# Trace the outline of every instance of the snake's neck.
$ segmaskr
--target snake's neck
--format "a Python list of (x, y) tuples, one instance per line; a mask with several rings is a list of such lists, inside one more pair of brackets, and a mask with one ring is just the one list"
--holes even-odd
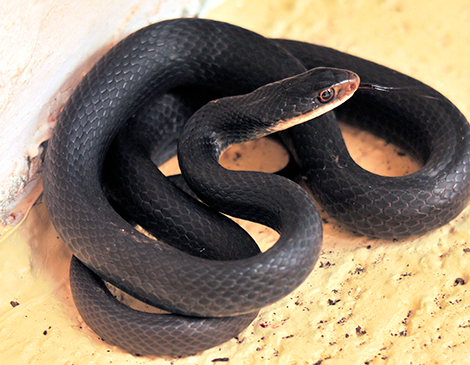
[[(266, 134), (266, 122), (258, 118), (248, 118), (242, 115), (233, 113), (229, 102), (223, 105), (219, 100), (214, 103), (210, 103), (195, 113), (187, 123), (180, 138), (178, 148), (178, 160), (184, 177), (189, 186), (194, 190), (200, 199), (213, 208), (229, 215), (263, 224), (281, 233), (288, 227), (295, 226), (302, 221), (301, 215), (316, 215), (317, 211), (313, 201), (307, 193), (296, 184), (279, 176), (260, 172), (227, 170), (219, 164), (219, 158), (222, 152), (231, 145), (258, 138)], [(213, 109), (217, 107), (217, 114)]]

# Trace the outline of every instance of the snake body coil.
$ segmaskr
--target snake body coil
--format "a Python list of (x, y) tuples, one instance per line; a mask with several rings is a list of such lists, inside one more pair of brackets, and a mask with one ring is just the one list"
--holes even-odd
[[(363, 82), (409, 91), (384, 93), (359, 89), (351, 100), (312, 122), (289, 129), (283, 135), (316, 198), (331, 214), (364, 234), (389, 238), (422, 233), (446, 223), (464, 208), (469, 198), (470, 129), (464, 117), (447, 99), (422, 83), (382, 66), (326, 48), (292, 41), (270, 40), (235, 26), (202, 19), (178, 19), (152, 25), (134, 33), (112, 48), (83, 79), (64, 108), (45, 155), (44, 190), (48, 209), (55, 227), (77, 259), (72, 260), (71, 278), (75, 301), (85, 321), (104, 338), (136, 354), (188, 355), (228, 340), (248, 325), (260, 308), (286, 295), (301, 283), (312, 269), (318, 255), (321, 242), (321, 225), (313, 201), (296, 185), (282, 178), (250, 173), (232, 174), (218, 168), (199, 171), (203, 179), (208, 178), (215, 186), (186, 173), (185, 177), (203, 199), (220, 209), (268, 225), (281, 232), (280, 242), (261, 255), (245, 233), (234, 233), (246, 251), (240, 253), (229, 236), (216, 228), (204, 233), (206, 211), (190, 222), (187, 216), (192, 202), (179, 206), (169, 199), (163, 210), (173, 214), (176, 227), (168, 229), (188, 242), (178, 249), (140, 234), (110, 207), (101, 187), (102, 166), (111, 142), (123, 125), (154, 97), (165, 98), (167, 93), (201, 86), (217, 97), (248, 93), (266, 84), (293, 76), (315, 67), (335, 67), (356, 72)], [(336, 117), (388, 138), (420, 157), (425, 165), (418, 172), (399, 178), (376, 176), (361, 169), (349, 157), (336, 124)], [(158, 316), (131, 311), (115, 301), (94, 274), (136, 297), (175, 314)], [(195, 250), (187, 247), (193, 239), (191, 231), (194, 226), (203, 238)], [(204, 237), (215, 242), (204, 257)], [(145, 191), (134, 193), (147, 205), (151, 204)], [(255, 202), (267, 191), (273, 199)], [(222, 219), (224, 227), (235, 232), (232, 224)], [(217, 244), (219, 233), (226, 248), (220, 249)], [(188, 166), (188, 156), (181, 155), (183, 166)], [(186, 132), (180, 144), (186, 144), (190, 132)], [(166, 195), (174, 188), (161, 188)], [(218, 152), (225, 146), (214, 146)]]

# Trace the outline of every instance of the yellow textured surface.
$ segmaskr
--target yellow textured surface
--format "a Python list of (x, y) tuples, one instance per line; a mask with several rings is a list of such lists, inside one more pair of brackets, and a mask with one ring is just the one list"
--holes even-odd
[[(0, 361), (7, 364), (208, 364), (220, 362), (234, 364), (287, 364), (291, 365), (322, 364), (469, 364), (468, 349), (470, 338), (470, 268), (469, 208), (448, 225), (422, 237), (390, 242), (357, 237), (326, 216), (324, 247), (317, 266), (306, 282), (287, 298), (263, 310), (253, 324), (236, 339), (216, 348), (186, 359), (160, 359), (132, 356), (100, 340), (80, 319), (71, 299), (67, 272), (70, 255), (49, 223), (44, 204), (34, 207), (24, 223), (3, 237), (0, 248)], [(208, 16), (232, 22), (269, 36), (299, 39), (329, 46), (367, 58), (407, 73), (431, 85), (449, 97), (466, 115), (470, 117), (470, 6), (467, 0), (445, 1), (326, 0), (310, 1), (237, 1), (227, 1)], [(407, 157), (398, 156), (393, 147), (364, 133), (345, 128), (345, 136), (354, 158), (367, 169), (384, 174), (402, 174), (417, 168)], [(262, 227), (245, 224), (264, 246), (271, 244), (276, 237)], [(248, 146), (243, 149), (242, 158), (236, 153), (232, 154), (233, 163), (240, 164), (247, 155), (253, 156), (259, 149)]]

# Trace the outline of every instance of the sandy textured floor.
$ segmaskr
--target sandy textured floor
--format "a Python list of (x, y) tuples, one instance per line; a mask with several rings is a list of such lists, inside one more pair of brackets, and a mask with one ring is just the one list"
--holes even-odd
[[(100, 340), (80, 319), (71, 299), (67, 275), (69, 254), (50, 224), (43, 203), (34, 208), (24, 223), (2, 238), (0, 270), (0, 358), (4, 364), (208, 364), (214, 363), (311, 365), (350, 364), (467, 364), (470, 336), (470, 271), (470, 210), (466, 209), (459, 217), (446, 226), (422, 237), (391, 242), (357, 237), (326, 216), (324, 248), (317, 266), (306, 282), (287, 298), (263, 310), (253, 324), (236, 339), (196, 356), (184, 359), (157, 359), (132, 356)], [(208, 16), (233, 22), (269, 36), (294, 38), (326, 45), (370, 59), (407, 73), (431, 85), (449, 97), (466, 115), (470, 117), (470, 6), (466, 0), (454, 1), (451, 5), (444, 1), (281, 1), (277, 2), (239, 0), (226, 3)], [(393, 147), (365, 133), (346, 128), (345, 137), (355, 159), (366, 168), (382, 174), (402, 174), (416, 169), (416, 164)], [(241, 159), (237, 153), (225, 156), (232, 165), (242, 164), (244, 157), (263, 168), (275, 158), (262, 159), (263, 143), (243, 147)], [(269, 231), (256, 225), (245, 225), (263, 245), (271, 245), (275, 238)]]

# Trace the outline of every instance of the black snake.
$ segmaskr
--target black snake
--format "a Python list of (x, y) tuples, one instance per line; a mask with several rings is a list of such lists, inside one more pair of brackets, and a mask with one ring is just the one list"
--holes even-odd
[[(192, 354), (228, 340), (248, 325), (260, 308), (286, 295), (298, 286), (312, 270), (321, 247), (321, 225), (313, 200), (297, 184), (278, 176), (248, 172), (227, 172), (217, 164), (217, 155), (230, 144), (247, 139), (278, 130), (272, 126), (286, 115), (302, 111), (294, 102), (307, 105), (312, 100), (295, 91), (279, 105), (264, 88), (254, 92), (258, 100), (249, 99), (236, 126), (212, 121), (198, 130), (191, 121), (180, 139), (179, 159), (184, 171), (185, 179), (203, 201), (214, 208), (202, 207), (202, 213), (191, 213), (195, 203), (179, 193), (176, 198), (166, 198), (177, 190), (163, 179), (157, 171), (148, 172), (130, 189), (139, 201), (161, 215), (166, 211), (174, 215), (163, 223), (165, 240), (178, 248), (151, 239), (138, 232), (112, 209), (102, 189), (102, 169), (106, 153), (119, 130), (153, 99), (165, 104), (165, 97), (178, 104), (179, 95), (220, 97), (248, 93), (264, 85), (299, 74), (316, 67), (328, 67), (309, 72), (325, 74), (315, 81), (316, 92), (329, 91), (315, 98), (326, 98), (336, 81), (333, 68), (350, 70), (358, 74), (364, 84), (349, 101), (313, 121), (288, 129), (279, 136), (290, 150), (316, 200), (333, 216), (363, 234), (375, 237), (394, 238), (423, 233), (443, 225), (461, 212), (469, 200), (470, 129), (466, 120), (454, 105), (433, 89), (409, 77), (374, 63), (327, 48), (299, 42), (267, 39), (246, 30), (227, 24), (203, 19), (177, 19), (151, 25), (132, 34), (111, 49), (85, 76), (70, 98), (60, 116), (45, 156), (44, 189), (47, 206), (55, 227), (75, 256), (71, 266), (71, 282), (75, 301), (84, 320), (105, 339), (133, 353), (177, 356)], [(398, 178), (378, 176), (363, 170), (353, 162), (346, 150), (336, 119), (364, 128), (405, 148), (423, 161), (423, 166), (418, 172)], [(224, 228), (206, 221), (206, 216), (212, 216), (212, 208), (264, 224), (282, 233), (277, 244), (261, 255), (246, 233), (239, 233), (227, 219), (217, 218)], [(176, 314), (172, 315), (153, 315), (130, 310), (109, 296), (98, 276), (140, 299)], [(198, 111), (191, 120), (213, 120), (211, 112), (233, 118), (233, 105), (239, 107), (241, 98), (213, 102)], [(295, 84), (287, 79), (273, 88), (280, 94)], [(133, 161), (143, 162), (153, 152), (143, 147)], [(163, 206), (153, 206), (153, 194), (165, 193)], [(145, 182), (151, 179), (160, 181), (152, 190)], [(122, 162), (132, 171), (135, 162)], [(171, 237), (179, 237), (183, 243), (173, 242)], [(128, 219), (135, 222), (141, 211)]]

